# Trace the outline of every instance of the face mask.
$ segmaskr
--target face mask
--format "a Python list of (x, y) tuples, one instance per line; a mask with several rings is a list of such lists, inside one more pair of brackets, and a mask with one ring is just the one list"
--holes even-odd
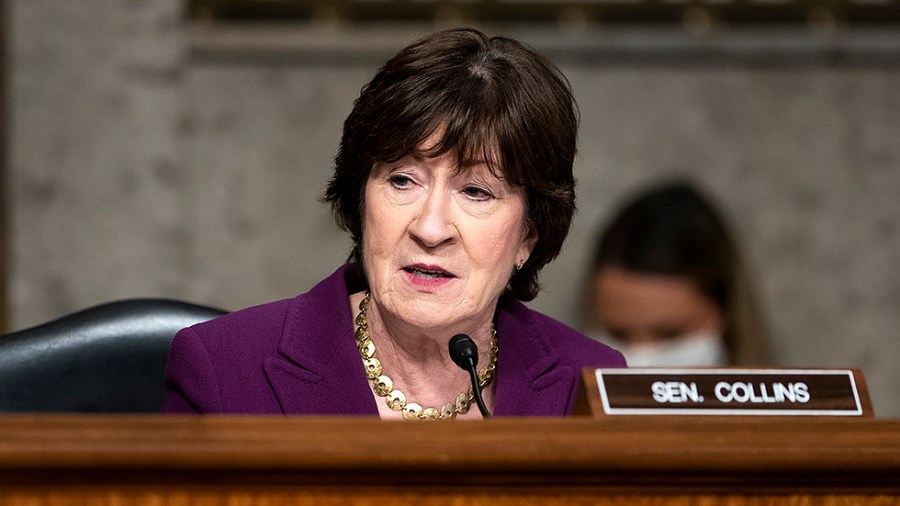
[(699, 332), (661, 342), (638, 344), (629, 344), (608, 336), (602, 336), (597, 339), (623, 352), (629, 367), (713, 367), (727, 365), (727, 353), (721, 336), (712, 332)]

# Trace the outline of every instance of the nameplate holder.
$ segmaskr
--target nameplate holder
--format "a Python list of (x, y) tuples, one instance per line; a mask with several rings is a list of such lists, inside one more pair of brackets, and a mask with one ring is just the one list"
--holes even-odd
[(824, 416), (873, 417), (873, 412), (862, 372), (857, 369), (771, 369), (739, 368), (603, 368), (583, 370), (581, 387), (575, 409), (576, 414), (600, 417), (621, 415), (704, 416)]

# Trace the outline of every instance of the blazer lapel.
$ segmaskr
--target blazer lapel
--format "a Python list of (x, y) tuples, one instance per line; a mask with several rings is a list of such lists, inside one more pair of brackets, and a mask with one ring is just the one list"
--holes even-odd
[(500, 298), (497, 323), (498, 329), (499, 361), (494, 414), (498, 416), (562, 416), (568, 414), (571, 395), (577, 373), (568, 366), (558, 366), (560, 357), (550, 338), (552, 330), (539, 327), (530, 317), (530, 310), (508, 293)]
[[(360, 283), (356, 265), (347, 265), (308, 292), (294, 299), (288, 312), (277, 354), (265, 360), (263, 367), (284, 414), (359, 415), (377, 416), (378, 412), (355, 345), (348, 288)], [(531, 318), (531, 311), (509, 293), (505, 293), (499, 301), (497, 317), (500, 350), (494, 414), (498, 416), (563, 416), (571, 410), (570, 401), (577, 374), (570, 366), (559, 366), (560, 357), (552, 342), (553, 329), (546, 328)]]
[(267, 358), (263, 367), (284, 414), (359, 415), (377, 415), (377, 409), (355, 345), (347, 285), (354, 266), (345, 266), (308, 292), (294, 299), (287, 314), (277, 355)]

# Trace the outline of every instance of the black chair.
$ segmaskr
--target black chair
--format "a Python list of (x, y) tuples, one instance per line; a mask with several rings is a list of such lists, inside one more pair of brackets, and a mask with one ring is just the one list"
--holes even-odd
[(95, 306), (38, 326), (0, 336), (0, 411), (37, 412), (91, 412), (124, 413), (159, 412), (164, 398), (164, 372), (169, 348), (175, 334), (182, 328), (225, 314), (222, 310), (169, 299), (129, 299)]

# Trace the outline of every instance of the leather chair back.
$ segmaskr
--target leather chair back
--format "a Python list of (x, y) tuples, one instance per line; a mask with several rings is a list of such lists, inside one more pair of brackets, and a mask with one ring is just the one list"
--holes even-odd
[(168, 351), (174, 336), (180, 329), (225, 314), (222, 310), (169, 299), (128, 299), (95, 306), (31, 328), (0, 336), (0, 411), (55, 412), (96, 412), (121, 413), (160, 412), (165, 393), (164, 376)]

